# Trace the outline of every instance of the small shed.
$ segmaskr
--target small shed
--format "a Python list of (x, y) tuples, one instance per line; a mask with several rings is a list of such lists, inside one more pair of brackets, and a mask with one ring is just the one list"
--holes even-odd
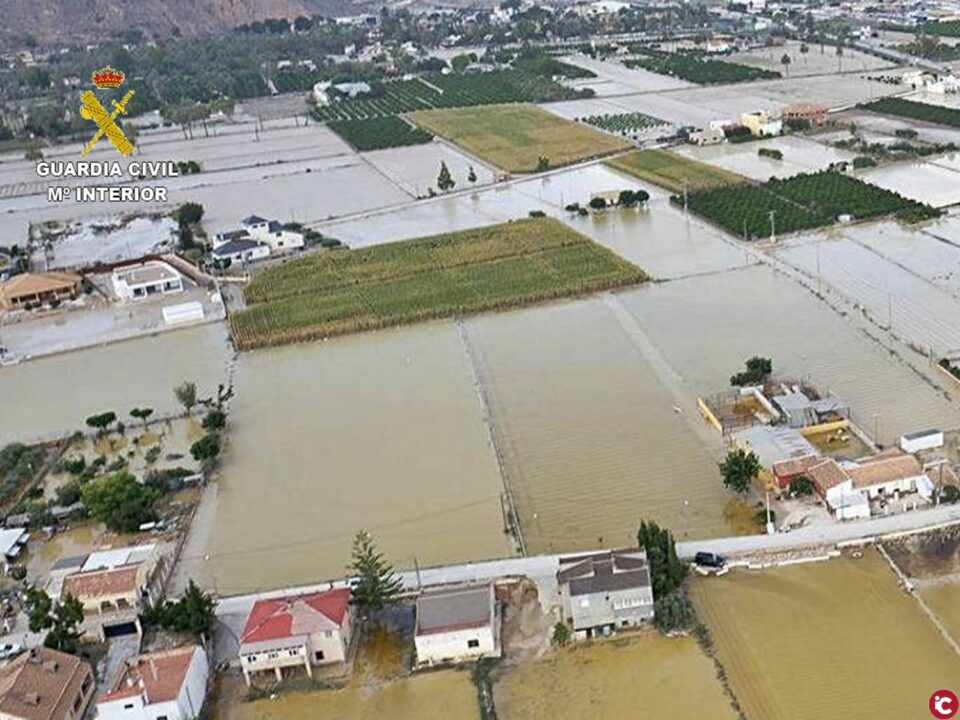
[(899, 441), (900, 449), (907, 453), (915, 453), (920, 451), (940, 448), (944, 446), (945, 440), (943, 431), (931, 429), (912, 433), (901, 436)]
[(499, 657), (501, 652), (498, 608), (492, 584), (450, 589), (424, 593), (417, 599), (415, 640), (417, 663), (421, 665), (429, 665), (460, 662), (485, 657)]

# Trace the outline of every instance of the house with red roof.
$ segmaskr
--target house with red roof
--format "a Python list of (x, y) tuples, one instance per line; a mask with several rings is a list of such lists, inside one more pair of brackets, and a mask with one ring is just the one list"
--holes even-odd
[(247, 619), (240, 641), (240, 660), (246, 683), (250, 685), (252, 673), (273, 671), (278, 681), (283, 680), (283, 668), (302, 667), (311, 678), (315, 666), (346, 662), (350, 646), (352, 626), (351, 593), (349, 587), (327, 591), (259, 600), (254, 605)]
[(170, 650), (145, 654), (128, 659), (108, 690), (100, 695), (97, 702), (97, 720), (191, 720), (199, 716), (204, 702), (209, 672), (208, 660), (201, 646), (188, 646)]

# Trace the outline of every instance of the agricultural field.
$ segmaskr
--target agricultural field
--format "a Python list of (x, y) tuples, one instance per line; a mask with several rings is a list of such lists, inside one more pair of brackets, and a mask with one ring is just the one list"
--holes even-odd
[(652, 149), (633, 152), (607, 161), (608, 165), (616, 169), (674, 192), (682, 192), (685, 182), (689, 190), (702, 190), (715, 187), (738, 184), (746, 182), (746, 178), (731, 172), (687, 158), (682, 157), (669, 151), (657, 149)]
[(319, 253), (267, 269), (251, 282), (245, 292), (248, 308), (231, 316), (231, 330), (237, 345), (242, 349), (293, 342), (467, 313), (518, 306), (542, 300), (580, 294), (641, 282), (646, 278), (644, 272), (552, 218), (537, 218), (344, 252)]
[(960, 127), (960, 110), (943, 106), (903, 99), (890, 97), (874, 101), (860, 106), (862, 109), (877, 113), (889, 115), (954, 127)]
[(655, 128), (670, 125), (667, 121), (638, 112), (595, 115), (582, 118), (583, 122), (613, 133), (625, 136), (634, 136), (638, 133)]
[(395, 116), (388, 116), (351, 120), (330, 121), (327, 125), (358, 151), (368, 151), (394, 147), (401, 147), (426, 143), (432, 140), (433, 136), (424, 130), (412, 125), (402, 118)]
[(335, 100), (328, 105), (317, 107), (314, 115), (321, 121), (350, 120), (389, 116), (425, 109), (475, 106), (491, 104), (567, 100), (590, 96), (592, 92), (570, 89), (545, 76), (514, 70), (444, 75), (438, 74), (410, 80), (397, 80), (371, 84), (372, 93), (351, 99)]
[[(709, 189), (690, 193), (687, 200), (690, 210), (733, 234), (747, 239), (769, 237), (774, 230), (779, 235), (831, 225), (844, 213), (858, 220), (890, 215), (911, 222), (939, 216), (939, 211), (890, 191), (835, 172), (824, 171), (817, 173), (796, 175), (786, 179), (773, 179), (761, 185), (744, 185)], [(671, 198), (678, 205), (684, 201), (678, 194)], [(770, 216), (771, 212), (775, 213), (772, 223)]]
[(756, 572), (736, 571), (722, 578), (698, 579), (692, 585), (693, 601), (712, 635), (714, 646), (734, 693), (748, 718), (768, 720), (815, 720), (846, 717), (886, 720), (920, 717), (932, 689), (950, 686), (960, 674), (960, 661), (915, 601), (898, 586), (896, 577), (876, 550), (868, 547), (860, 558), (846, 557), (819, 563)]
[[(705, 720), (733, 720), (736, 716), (715, 675), (713, 664), (700, 650), (692, 638), (668, 638), (652, 632), (583, 644), (553, 651), (549, 656), (507, 669), (494, 684), (494, 700), (499, 720), (544, 720), (558, 718), (573, 720), (640, 717), (659, 718), (701, 718)], [(636, 713), (641, 706), (643, 714)]]
[(666, 52), (643, 46), (631, 46), (630, 49), (635, 55), (624, 60), (624, 65), (629, 68), (639, 67), (654, 72), (675, 77), (702, 85), (746, 82), (755, 80), (780, 78), (781, 74), (775, 71), (709, 58), (699, 51), (679, 51), (675, 53)]
[[(920, 30), (923, 34), (950, 37), (960, 37), (960, 21), (954, 20), (942, 22), (930, 22), (922, 26)], [(917, 28), (906, 28), (906, 32), (917, 33)]]
[(929, 45), (916, 41), (899, 44), (896, 50), (915, 56), (940, 62), (952, 62), (960, 59), (960, 46), (937, 42), (937, 43)]
[(532, 105), (514, 104), (483, 107), (422, 111), (411, 114), (410, 119), (434, 134), (444, 137), (468, 152), (481, 158), (506, 171), (521, 173), (553, 168), (596, 157), (604, 156), (629, 147), (627, 142), (593, 129), (571, 122)]

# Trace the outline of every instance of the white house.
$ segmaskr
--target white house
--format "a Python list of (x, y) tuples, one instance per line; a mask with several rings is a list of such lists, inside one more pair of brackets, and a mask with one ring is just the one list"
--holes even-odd
[(271, 253), (270, 248), (266, 243), (248, 238), (241, 238), (222, 244), (211, 251), (211, 256), (216, 259), (222, 261), (228, 260), (232, 263), (248, 263), (268, 257)]
[(105, 720), (192, 720), (198, 716), (203, 705), (209, 672), (208, 660), (201, 646), (189, 646), (172, 650), (145, 654), (127, 660), (108, 691), (102, 694), (97, 701), (98, 719)]
[(725, 139), (725, 134), (722, 129), (708, 127), (701, 129), (695, 130), (688, 135), (688, 139), (689, 143), (700, 146), (717, 144), (722, 143)]
[(302, 248), (304, 244), (304, 237), (302, 233), (296, 231), (284, 229), (282, 223), (274, 220), (268, 220), (259, 216), (251, 215), (241, 220), (242, 229), (253, 239), (266, 243), (273, 252), (282, 252)]
[(141, 299), (155, 295), (170, 294), (182, 292), (184, 288), (182, 277), (179, 272), (166, 263), (158, 261), (148, 261), (138, 264), (116, 268), (111, 275), (113, 290), (121, 300), (128, 301)]
[(861, 460), (854, 467), (849, 467), (846, 471), (852, 481), (854, 488), (863, 492), (871, 499), (887, 496), (895, 496), (918, 491), (918, 484), (923, 484), (927, 478), (917, 458), (911, 454), (898, 454), (882, 455)]
[(256, 601), (251, 610), (240, 638), (240, 661), (245, 680), (249, 686), (253, 672), (273, 672), (278, 682), (282, 680), (284, 668), (304, 668), (308, 676), (313, 677), (313, 666), (341, 663), (347, 659), (352, 635), (351, 591), (347, 588)]
[(443, 590), (424, 593), (417, 599), (415, 639), (417, 663), (421, 665), (456, 662), (485, 657), (499, 657), (501, 652), (500, 639), (500, 618), (492, 584), (479, 586)]

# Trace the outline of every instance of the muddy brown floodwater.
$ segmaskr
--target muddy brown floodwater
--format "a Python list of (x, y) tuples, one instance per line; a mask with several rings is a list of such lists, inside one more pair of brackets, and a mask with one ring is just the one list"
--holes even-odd
[(207, 558), (200, 564), (204, 584), (224, 594), (307, 583), (344, 576), (354, 533), (366, 528), (397, 567), (412, 567), (415, 556), (421, 565), (508, 556), (511, 551), (502, 521), (499, 474), (483, 423), (472, 374), (453, 323), (433, 323), (417, 327), (346, 337), (331, 341), (242, 354), (236, 369), (237, 396), (231, 403), (231, 428), (219, 485), (219, 504)]

